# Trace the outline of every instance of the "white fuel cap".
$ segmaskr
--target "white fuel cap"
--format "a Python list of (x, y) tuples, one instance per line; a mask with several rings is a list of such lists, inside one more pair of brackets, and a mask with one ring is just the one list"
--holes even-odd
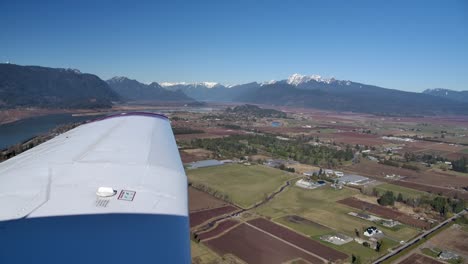
[(111, 187), (99, 187), (96, 193), (98, 197), (110, 197), (116, 194), (118, 192)]

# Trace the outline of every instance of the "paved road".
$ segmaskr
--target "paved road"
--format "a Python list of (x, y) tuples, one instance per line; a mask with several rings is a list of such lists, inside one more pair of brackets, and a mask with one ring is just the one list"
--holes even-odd
[(453, 221), (460, 216), (464, 215), (467, 212), (468, 208), (455, 215), (454, 216), (442, 222), (436, 226), (429, 230), (424, 232), (420, 235), (412, 240), (408, 242), (394, 250), (390, 253), (386, 255), (385, 255), (373, 262), (375, 264), (380, 263), (403, 251), (405, 249), (418, 242), (422, 239), (427, 237), (427, 236), (448, 224), (452, 221)]

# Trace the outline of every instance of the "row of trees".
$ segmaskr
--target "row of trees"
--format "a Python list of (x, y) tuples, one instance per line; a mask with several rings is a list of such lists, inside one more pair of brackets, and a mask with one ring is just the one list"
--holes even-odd
[(229, 195), (218, 191), (208, 186), (201, 183), (190, 182), (189, 185), (193, 186), (195, 188), (210, 194), (215, 197), (224, 201), (229, 202), (227, 203), (232, 203), (232, 201)]
[[(425, 154), (417, 155), (411, 152), (405, 152), (403, 156), (405, 160), (405, 161), (409, 162), (411, 161), (422, 162), (430, 164), (435, 164), (439, 162), (444, 162), (449, 161), (448, 159), (437, 155), (427, 154)], [(457, 160), (454, 160), (450, 163), (452, 163), (452, 169), (459, 172), (468, 173), (468, 161), (466, 157), (462, 157)], [(393, 165), (391, 164), (385, 164), (388, 165)]]
[(423, 196), (419, 198), (404, 198), (402, 194), (395, 195), (392, 191), (387, 191), (379, 197), (377, 201), (380, 205), (387, 206), (393, 206), (396, 201), (399, 202), (414, 206), (428, 206), (433, 210), (437, 212), (442, 216), (446, 216), (450, 212), (457, 213), (465, 209), (465, 201), (461, 199), (453, 199), (440, 196), (431, 197), (427, 196)]

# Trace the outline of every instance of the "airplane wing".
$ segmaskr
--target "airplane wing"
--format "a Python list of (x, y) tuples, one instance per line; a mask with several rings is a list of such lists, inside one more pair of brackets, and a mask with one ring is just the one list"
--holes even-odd
[(114, 115), (82, 125), (0, 164), (0, 263), (191, 263), (190, 250), (187, 187), (187, 181), (169, 121), (165, 116), (141, 112)]

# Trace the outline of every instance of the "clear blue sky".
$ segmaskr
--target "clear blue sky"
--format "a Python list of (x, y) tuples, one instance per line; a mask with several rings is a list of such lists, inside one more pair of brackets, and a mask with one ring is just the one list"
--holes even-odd
[(313, 74), (361, 82), (391, 88), (415, 91), (437, 87), (468, 91), (468, 1), (305, 1), (204, 0), (192, 1), (110, 1), (106, 0), (52, 1), (15, 1), (0, 1), (0, 61), (10, 61), (15, 64), (73, 68), (99, 75), (103, 80), (115, 76), (127, 76), (144, 82), (159, 81), (215, 81), (227, 84), (284, 79), (292, 73)]

